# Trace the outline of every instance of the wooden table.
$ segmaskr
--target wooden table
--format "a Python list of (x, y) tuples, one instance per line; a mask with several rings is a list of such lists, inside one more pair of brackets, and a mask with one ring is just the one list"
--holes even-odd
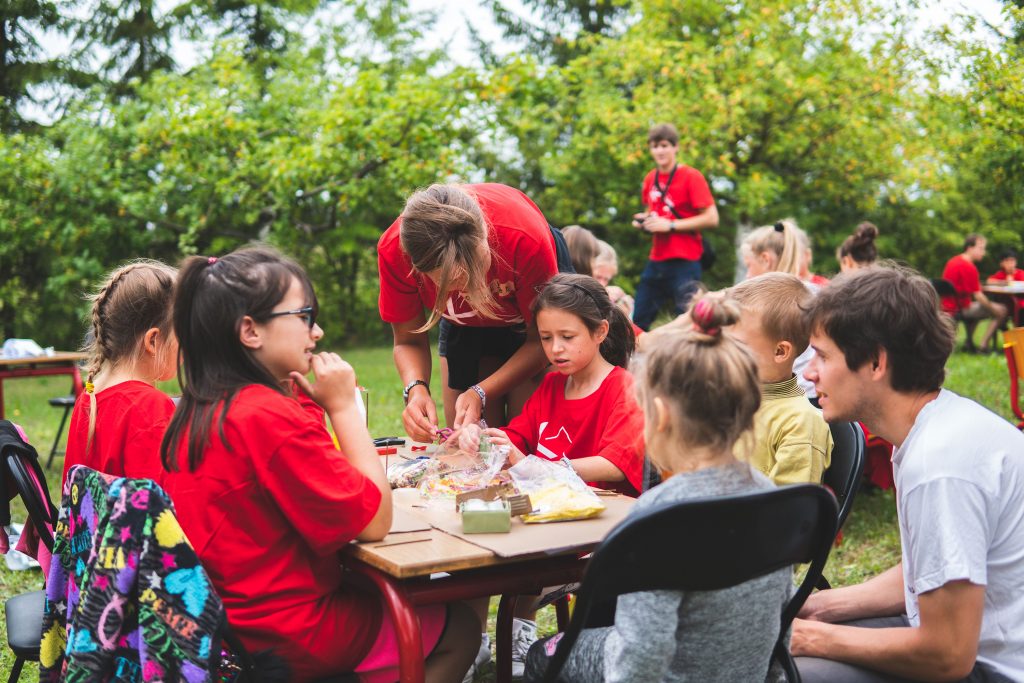
[(12, 359), (6, 358), (0, 358), (0, 420), (4, 417), (3, 379), (57, 375), (70, 375), (72, 379), (72, 392), (77, 397), (83, 390), (83, 383), (79, 367), (79, 362), (88, 358), (87, 354), (74, 352), (56, 352), (54, 355)]
[[(513, 614), (518, 595), (537, 595), (545, 588), (580, 581), (590, 553), (615, 525), (625, 517), (634, 501), (623, 496), (603, 499), (609, 507), (596, 519), (543, 525), (526, 525), (514, 518), (511, 534), (457, 535), (458, 516), (452, 503), (419, 508), (396, 502), (392, 532), (381, 541), (353, 544), (346, 549), (346, 567), (368, 578), (380, 590), (396, 626), (399, 643), (401, 683), (422, 683), (424, 674), (419, 620), (414, 607), (500, 595), (496, 639), (497, 682), (511, 682), (511, 631)], [(566, 626), (567, 610), (559, 613), (560, 628)], [(525, 551), (520, 555), (513, 547), (521, 541)], [(484, 546), (500, 547), (500, 553)]]

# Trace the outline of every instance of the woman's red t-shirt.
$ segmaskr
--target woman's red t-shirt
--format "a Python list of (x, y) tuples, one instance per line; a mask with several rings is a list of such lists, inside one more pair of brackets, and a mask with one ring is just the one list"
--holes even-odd
[(71, 466), (80, 464), (110, 475), (140, 478), (158, 479), (162, 471), (159, 453), (160, 445), (175, 408), (171, 398), (148, 383), (130, 380), (112, 386), (96, 393), (96, 423), (91, 448), (86, 453), (90, 411), (90, 395), (84, 392), (78, 396), (72, 412), (62, 480), (66, 479), (67, 473)]
[[(539, 208), (520, 190), (500, 184), (487, 183), (463, 186), (475, 197), (490, 228), (488, 237), (492, 254), (492, 262), (487, 276), (488, 284), (497, 304), (497, 319), (483, 317), (474, 312), (460, 293), (454, 293), (447, 301), (443, 316), (454, 324), (476, 327), (504, 327), (533, 320), (530, 309), (539, 287), (557, 273), (555, 249), (549, 225)], [(378, 243), (378, 260), (380, 281), (379, 304), (380, 315), (385, 322), (398, 323), (412, 320), (425, 309), (432, 310), (438, 290), (430, 278), (414, 271), (410, 260), (401, 247), (400, 236), (401, 216), (383, 234)]]
[(642, 412), (634, 397), (633, 377), (621, 367), (615, 367), (595, 392), (585, 398), (569, 400), (565, 398), (566, 376), (556, 373), (548, 373), (534, 394), (528, 399), (521, 413), (502, 429), (521, 451), (551, 460), (572, 459), (594, 456), (605, 458), (623, 472), (627, 481), (613, 482), (590, 482), (595, 485), (633, 496), (637, 496), (642, 487), (644, 448), (643, 434), (644, 428)]
[(165, 474), (163, 484), (174, 502), (180, 523), (225, 604), (231, 626), (251, 651), (273, 649), (291, 665), (291, 680), (303, 681), (353, 669), (375, 641), (381, 620), (381, 602), (373, 593), (351, 590), (344, 583), (337, 551), (354, 539), (374, 517), (381, 503), (381, 492), (336, 449), (326, 428), (297, 400), (259, 384), (242, 388), (231, 403), (223, 426), (224, 442), (217, 435), (218, 416), (196, 472), (187, 471), (186, 435), (178, 449), (179, 471)]

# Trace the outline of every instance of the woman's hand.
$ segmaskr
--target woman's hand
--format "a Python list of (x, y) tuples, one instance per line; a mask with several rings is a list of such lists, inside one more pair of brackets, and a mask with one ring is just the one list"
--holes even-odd
[(292, 380), (296, 382), (302, 389), (308, 395), (329, 414), (355, 408), (356, 375), (354, 369), (335, 352), (321, 352), (312, 356), (311, 366), (316, 382), (311, 384), (306, 376), (296, 371), (289, 373)]
[(671, 231), (671, 221), (665, 218), (652, 213), (643, 220), (643, 229), (652, 233), (667, 233)]
[(461, 429), (464, 425), (471, 424), (476, 424), (481, 420), (482, 414), (482, 402), (481, 398), (472, 388), (464, 392), (457, 398), (455, 406), (456, 412), (455, 418), (451, 427), (456, 430)]
[(432, 442), (436, 438), (438, 421), (436, 409), (433, 399), (423, 387), (417, 386), (409, 396), (409, 400), (402, 414), (403, 423), (406, 432), (413, 440), (421, 442)]
[(450, 440), (457, 437), (457, 443), (460, 450), (476, 453), (479, 449), (480, 437), (482, 433), (481, 428), (476, 424), (470, 423), (448, 438)]
[(487, 436), (492, 446), (504, 446), (510, 448), (508, 459), (509, 464), (514, 465), (526, 457), (510, 440), (508, 436), (503, 430), (495, 428), (484, 429), (482, 433)]

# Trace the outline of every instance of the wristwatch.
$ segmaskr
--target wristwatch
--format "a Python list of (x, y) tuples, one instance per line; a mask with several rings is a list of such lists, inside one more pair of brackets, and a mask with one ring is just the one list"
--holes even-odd
[(429, 395), (430, 392), (429, 385), (425, 380), (417, 379), (408, 383), (403, 390), (403, 399), (405, 404), (408, 405), (409, 396), (412, 389), (418, 385), (421, 385), (425, 387)]

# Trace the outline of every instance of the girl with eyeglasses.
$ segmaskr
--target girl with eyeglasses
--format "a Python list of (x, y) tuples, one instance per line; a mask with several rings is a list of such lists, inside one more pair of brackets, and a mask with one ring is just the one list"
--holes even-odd
[[(378, 595), (348, 585), (336, 552), (353, 540), (380, 540), (390, 531), (392, 512), (390, 487), (356, 403), (354, 370), (335, 353), (315, 351), (324, 331), (316, 324), (317, 300), (308, 276), (299, 265), (268, 248), (238, 250), (221, 258), (192, 257), (183, 262), (174, 300), (174, 327), (182, 346), (182, 397), (162, 445), (165, 488), (175, 502), (179, 520), (225, 604), (231, 626), (251, 652), (270, 651), (288, 665), (288, 681), (307, 681), (345, 672), (388, 674), (398, 663), (397, 635)], [(468, 668), (478, 648), (476, 618), (463, 604), (420, 608), (427, 681), (457, 681)], [(327, 413), (341, 448), (336, 449), (322, 419)]]

